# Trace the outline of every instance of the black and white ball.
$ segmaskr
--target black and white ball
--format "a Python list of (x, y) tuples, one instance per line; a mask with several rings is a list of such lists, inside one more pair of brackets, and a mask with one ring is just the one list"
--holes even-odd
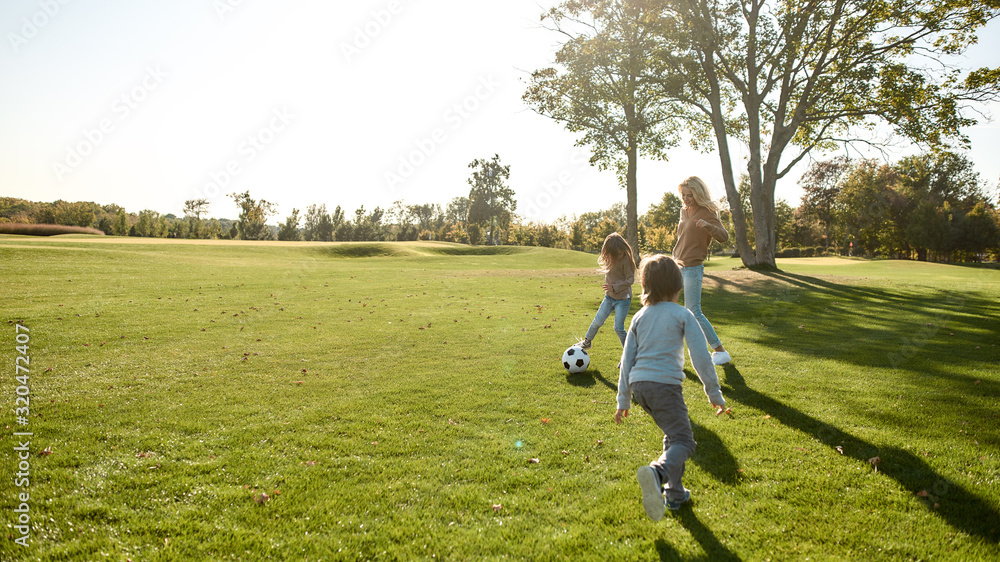
[(562, 360), (563, 366), (571, 373), (579, 373), (583, 372), (588, 368), (590, 361), (589, 355), (587, 351), (575, 345), (570, 347), (563, 353)]

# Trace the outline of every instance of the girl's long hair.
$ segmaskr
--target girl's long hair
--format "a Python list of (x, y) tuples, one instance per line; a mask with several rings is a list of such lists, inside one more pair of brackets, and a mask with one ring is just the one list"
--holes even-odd
[(634, 273), (635, 267), (634, 256), (632, 248), (622, 235), (616, 232), (607, 236), (602, 246), (598, 260), (599, 267), (598, 271), (601, 273), (607, 273), (618, 265), (619, 261), (627, 257), (627, 265), (631, 265), (631, 269)]
[(711, 194), (707, 185), (703, 180), (696, 176), (691, 176), (680, 183), (678, 187), (678, 192), (683, 199), (682, 191), (684, 187), (689, 188), (694, 198), (697, 205), (707, 208), (717, 216), (719, 215), (719, 204), (711, 198)]

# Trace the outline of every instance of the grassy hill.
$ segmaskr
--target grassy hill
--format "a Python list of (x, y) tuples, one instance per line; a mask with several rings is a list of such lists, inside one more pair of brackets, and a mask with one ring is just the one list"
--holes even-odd
[[(712, 260), (706, 270), (704, 308), (735, 359), (718, 373), (734, 416), (715, 417), (696, 380), (684, 384), (698, 445), (684, 479), (694, 496), (691, 505), (655, 524), (643, 514), (634, 470), (659, 454), (662, 434), (638, 408), (621, 427), (612, 420), (620, 347), (609, 323), (595, 341), (589, 371), (569, 376), (558, 363), (562, 351), (584, 333), (602, 296), (595, 255), (538, 248), (474, 247), (440, 243), (260, 243), (0, 236), (0, 294), (7, 330), (1, 350), (7, 431), (0, 435), (3, 511), (11, 537), (0, 546), (0, 559), (475, 559), (486, 558), (630, 560), (710, 558), (735, 559), (994, 559), (1000, 555), (1000, 369), (1000, 271), (973, 267), (831, 258), (780, 260), (778, 274), (734, 270), (735, 260)], [(30, 414), (21, 426), (11, 409), (19, 392), (14, 369), (18, 355), (30, 357)], [(15, 432), (30, 432), (30, 487), (11, 486), (18, 464)], [(16, 545), (17, 493), (30, 492), (30, 547)], [(16, 323), (29, 329), (27, 347), (17, 348)]]

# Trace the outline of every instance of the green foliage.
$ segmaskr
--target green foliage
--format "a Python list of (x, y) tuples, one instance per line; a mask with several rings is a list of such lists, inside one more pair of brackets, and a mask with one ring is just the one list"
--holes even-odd
[(266, 224), (267, 219), (276, 212), (276, 205), (263, 199), (257, 201), (250, 197), (249, 191), (240, 194), (234, 193), (229, 195), (236, 203), (240, 210), (239, 221), (235, 224), (238, 238), (242, 240), (266, 240), (274, 238)]
[[(662, 65), (661, 94), (702, 115), (688, 122), (696, 139), (713, 138), (721, 160), (739, 248), (745, 264), (772, 263), (776, 239), (775, 184), (814, 149), (825, 150), (856, 142), (884, 146), (890, 141), (871, 134), (875, 122), (887, 123), (899, 136), (935, 148), (968, 143), (961, 129), (976, 123), (965, 114), (970, 105), (998, 99), (997, 69), (966, 70), (946, 62), (976, 41), (976, 32), (997, 15), (1000, 6), (967, 1), (875, 3), (857, 0), (835, 0), (827, 2), (746, 2), (726, 0), (718, 3), (668, 2), (667, 15), (655, 21), (661, 31), (661, 45), (653, 52)], [(755, 217), (751, 224), (744, 216), (729, 147), (735, 140), (749, 147), (749, 200)], [(749, 230), (755, 231), (755, 253), (750, 254)]]
[(300, 241), (304, 239), (299, 229), (299, 224), (300, 220), (299, 214), (299, 210), (293, 208), (292, 214), (287, 217), (286, 222), (281, 225), (278, 235), (278, 240), (285, 241)]
[(683, 203), (680, 198), (675, 193), (667, 191), (664, 195), (660, 203), (651, 205), (649, 209), (642, 219), (644, 223), (651, 227), (658, 228), (665, 228), (669, 230), (675, 230), (680, 219), (680, 212), (683, 207)]
[(589, 147), (592, 152), (590, 163), (601, 169), (614, 169), (620, 185), (626, 190), (627, 216), (624, 222), (626, 239), (638, 252), (637, 167), (639, 155), (666, 160), (666, 151), (679, 143), (679, 122), (683, 119), (681, 109), (673, 101), (658, 94), (653, 87), (660, 73), (652, 64), (652, 54), (658, 50), (655, 21), (665, 6), (665, 2), (642, 0), (638, 1), (568, 0), (541, 16), (567, 39), (555, 55), (556, 66), (534, 71), (522, 100), (535, 111), (565, 125), (569, 131), (583, 133), (575, 145)]
[(510, 226), (516, 206), (515, 193), (507, 184), (510, 176), (510, 166), (501, 165), (499, 155), (495, 154), (492, 159), (475, 159), (467, 166), (474, 171), (467, 181), (470, 186), (468, 220), (469, 224), (477, 224), (484, 230), (487, 241), (492, 244), (499, 244), (506, 236), (505, 232)]

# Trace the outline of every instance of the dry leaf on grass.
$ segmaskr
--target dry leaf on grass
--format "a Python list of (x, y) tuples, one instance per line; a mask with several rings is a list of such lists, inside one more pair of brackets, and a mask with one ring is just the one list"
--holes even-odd
[(881, 461), (880, 457), (876, 456), (869, 459), (868, 460), (868, 461), (874, 468), (877, 473), (878, 470), (878, 466)]

